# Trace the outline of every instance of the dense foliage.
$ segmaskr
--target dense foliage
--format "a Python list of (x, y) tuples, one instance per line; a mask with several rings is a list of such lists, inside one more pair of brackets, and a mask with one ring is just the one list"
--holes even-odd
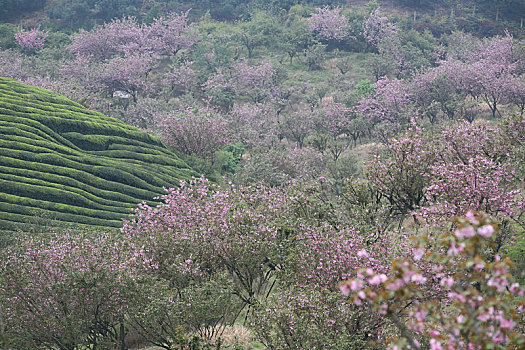
[(2, 188), (0, 195), (0, 229), (28, 228), (33, 224), (40, 224), (32, 218), (39, 215), (44, 221), (40, 225), (54, 226), (63, 221), (73, 224), (82, 224), (106, 227), (118, 227), (122, 225), (121, 219), (129, 214), (132, 208), (142, 201), (151, 201), (155, 196), (163, 193), (163, 188), (181, 179), (188, 179), (195, 174), (190, 168), (157, 139), (119, 121), (88, 110), (76, 103), (49, 91), (21, 84), (11, 79), (0, 78), (0, 181)]
[[(522, 349), (525, 336), (522, 286), (525, 281), (525, 45), (518, 15), (524, 6), (516, 1), (389, 1), (361, 3), (341, 1), (127, 1), (76, 0), (43, 2), (33, 9), (11, 0), (21, 11), (9, 10), (13, 17), (35, 10), (34, 17), (22, 20), (23, 26), (0, 24), (0, 75), (59, 92), (75, 101), (7, 79), (0, 80), (0, 183), (0, 225), (9, 230), (19, 224), (33, 232), (6, 233), (0, 253), (0, 348), (99, 349), (154, 345), (166, 349)], [(119, 226), (119, 232), (90, 228), (51, 229), (59, 220), (101, 226)], [(241, 329), (249, 340), (236, 337)], [(158, 139), (133, 127), (158, 135)]]

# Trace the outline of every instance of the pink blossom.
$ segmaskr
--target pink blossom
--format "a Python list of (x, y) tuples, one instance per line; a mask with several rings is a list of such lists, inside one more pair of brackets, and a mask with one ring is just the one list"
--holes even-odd
[(513, 320), (509, 319), (506, 319), (502, 317), (499, 318), (501, 328), (512, 329), (516, 326), (516, 324)]
[(368, 258), (369, 256), (369, 255), (366, 250), (363, 249), (357, 252), (357, 256), (361, 258)]
[(415, 250), (414, 248), (413, 254), (415, 260), (421, 260), (425, 253), (425, 249), (421, 248), (416, 248)]
[(378, 274), (380, 275), (376, 275), (368, 281), (371, 285), (377, 285), (386, 281), (387, 280), (387, 276), (384, 274)]
[(465, 296), (462, 295), (455, 292), (452, 292), (448, 294), (449, 298), (454, 299), (456, 299), (462, 303), (465, 303), (466, 301), (466, 300)]
[(354, 291), (361, 290), (364, 286), (364, 284), (362, 280), (358, 279), (353, 279), (350, 283), (350, 290)]
[(340, 9), (337, 8), (331, 9), (327, 6), (322, 8), (317, 8), (317, 13), (312, 14), (308, 21), (311, 30), (316, 33), (316, 35), (319, 39), (326, 40), (343, 40), (349, 37), (349, 28), (348, 21), (344, 15), (340, 13)]
[(436, 337), (440, 336), (441, 333), (439, 331), (433, 330), (429, 330), (429, 335), (432, 337)]
[(438, 340), (434, 339), (432, 339), (431, 338), (430, 343), (431, 350), (442, 350), (443, 348), (441, 344)]
[(340, 290), (343, 295), (346, 296), (350, 295), (352, 289), (351, 289), (349, 284), (343, 283), (345, 284), (341, 284), (339, 287)]
[(494, 227), (491, 225), (485, 225), (477, 229), (477, 233), (481, 236), (486, 238), (490, 237), (493, 233), (494, 231)]
[(465, 217), (469, 220), (472, 225), (479, 225), (479, 221), (475, 218), (474, 213), (472, 211), (468, 211), (465, 215)]
[(393, 42), (398, 33), (398, 29), (396, 25), (389, 22), (388, 17), (380, 16), (379, 8), (372, 12), (368, 18), (364, 21), (363, 26), (365, 39), (369, 43), (375, 47), (377, 47), (383, 42)]
[(487, 313), (484, 313), (480, 314), (477, 318), (479, 321), (484, 322), (489, 321), (487, 320), (491, 319), (491, 315)]
[(450, 246), (450, 247), (447, 252), (447, 255), (450, 256), (454, 256), (458, 254), (459, 254), (459, 249), (456, 247), (454, 243), (453, 242)]
[(467, 226), (469, 227), (462, 228), (455, 231), (455, 235), (460, 239), (473, 237), (475, 234), (474, 228), (471, 226)]
[(46, 40), (49, 34), (49, 32), (42, 31), (38, 28), (34, 28), (26, 32), (23, 28), (21, 31), (15, 34), (15, 39), (20, 48), (27, 53), (34, 53), (43, 47)]
[(454, 284), (454, 280), (453, 278), (449, 276), (450, 277), (445, 277), (441, 279), (440, 284), (440, 285), (450, 287)]
[(397, 279), (395, 280), (386, 286), (387, 291), (388, 290), (395, 291), (401, 288), (404, 284), (403, 280), (401, 279)]
[(427, 280), (423, 275), (419, 274), (416, 274), (411, 277), (411, 281), (416, 283), (419, 284), (424, 284)]

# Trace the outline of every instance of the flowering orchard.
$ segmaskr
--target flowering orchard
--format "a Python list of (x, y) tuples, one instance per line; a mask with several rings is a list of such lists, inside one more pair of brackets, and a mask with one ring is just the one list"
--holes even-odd
[(226, 326), (238, 321), (249, 325), (260, 341), (270, 348), (285, 349), (360, 347), (481, 349), (486, 344), (503, 349), (523, 347), (523, 306), (520, 302), (523, 292), (510, 273), (513, 263), (503, 255), (502, 246), (511, 235), (500, 228), (501, 218), (470, 212), (456, 220), (452, 231), (439, 236), (435, 233), (439, 225), (421, 226), (422, 232), (411, 241), (407, 234), (391, 229), (378, 234), (374, 224), (389, 214), (388, 201), (377, 211), (354, 189), (339, 200), (331, 198), (329, 185), (324, 178), (315, 186), (296, 184), (286, 189), (260, 186), (219, 186), (200, 179), (169, 190), (157, 208), (143, 204), (136, 209), (134, 218), (126, 222), (120, 234), (111, 235), (67, 233), (54, 235), (49, 239), (26, 239), (6, 250), (0, 267), (5, 341), (12, 346), (75, 349), (125, 343), (126, 333), (133, 331), (152, 344), (168, 349), (191, 343), (194, 335), (211, 345), (220, 338)]
[(119, 55), (141, 54), (174, 55), (181, 49), (192, 47), (199, 40), (192, 31), (192, 25), (188, 23), (188, 12), (179, 14), (173, 13), (155, 20), (151, 25), (140, 24), (136, 18), (131, 17), (114, 20), (91, 31), (82, 30), (73, 37), (70, 49), (72, 53), (78, 56), (88, 57), (94, 61), (101, 61)]
[[(523, 41), (505, 31), (487, 39), (447, 29), (438, 33), (416, 29), (423, 22), (404, 20), (401, 14), (387, 16), (371, 2), (367, 8), (313, 7), (305, 3), (277, 11), (271, 6), (257, 6), (249, 16), (219, 23), (214, 10), (200, 18), (192, 12), (171, 12), (178, 2), (171, 1), (151, 9), (147, 21), (140, 17), (117, 18), (71, 35), (38, 29), (13, 31), (0, 52), (0, 74), (59, 92), (86, 106), (151, 132), (203, 178), (174, 185), (153, 204), (140, 203), (118, 233), (62, 231), (45, 237), (28, 233), (0, 253), (0, 348), (83, 350), (87, 349), (128, 348), (131, 335), (164, 349), (220, 349), (225, 329), (242, 323), (261, 346), (271, 349), (524, 349), (522, 274), (525, 220), (525, 66)], [(144, 2), (143, 12), (157, 0)]]
[[(482, 211), (494, 216), (511, 220), (523, 226), (523, 214), (525, 210), (525, 194), (520, 184), (523, 174), (522, 165), (514, 160), (523, 152), (522, 136), (506, 132), (500, 125), (484, 121), (471, 123), (458, 123), (430, 132), (415, 126), (396, 138), (392, 139), (387, 151), (383, 154), (375, 157), (365, 168), (365, 173), (372, 187), (388, 200), (394, 212), (401, 216), (412, 215), (417, 219), (422, 219), (430, 223), (461, 215), (470, 209)], [(521, 117), (513, 117), (510, 122), (518, 130), (522, 130), (523, 124)]]

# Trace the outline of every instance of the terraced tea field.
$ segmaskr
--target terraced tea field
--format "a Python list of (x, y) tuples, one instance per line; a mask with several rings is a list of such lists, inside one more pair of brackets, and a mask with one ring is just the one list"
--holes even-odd
[(118, 120), (87, 109), (71, 100), (46, 90), (22, 84), (12, 79), (0, 78), (0, 230), (23, 229), (35, 222), (35, 218), (43, 218), (49, 225), (60, 222), (107, 227), (120, 227), (122, 218), (129, 215), (131, 209), (144, 200), (151, 203), (153, 198), (164, 193), (163, 187), (175, 187), (181, 179), (188, 179), (197, 174), (156, 138)]

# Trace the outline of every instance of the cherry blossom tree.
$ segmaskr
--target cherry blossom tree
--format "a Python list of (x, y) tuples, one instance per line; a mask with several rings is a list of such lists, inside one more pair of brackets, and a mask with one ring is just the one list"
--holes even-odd
[(142, 203), (137, 209), (132, 220), (125, 222), (122, 230), (131, 249), (135, 252), (133, 262), (157, 283), (162, 282), (160, 298), (152, 298), (158, 288), (146, 288), (151, 294), (141, 293), (148, 311), (138, 308), (138, 313), (133, 315), (132, 323), (140, 332), (160, 346), (168, 349), (177, 344), (182, 326), (197, 331), (204, 337), (220, 336), (220, 329), (234, 321), (241, 311), (236, 306), (250, 307), (265, 297), (273, 287), (273, 280), (282, 258), (285, 237), (280, 229), (282, 214), (286, 212), (287, 199), (280, 191), (259, 187), (228, 186), (221, 187), (201, 178), (188, 183), (181, 182), (179, 188), (167, 190), (167, 194), (161, 197), (162, 203), (154, 208)]
[(134, 219), (124, 223), (123, 231), (131, 240), (136, 242), (139, 261), (153, 269), (157, 274), (169, 279), (170, 270), (184, 269), (189, 273), (203, 273), (207, 270), (217, 270), (224, 269), (230, 274), (236, 293), (246, 305), (254, 305), (256, 300), (264, 298), (272, 287), (272, 278), (282, 262), (285, 235), (280, 226), (286, 224), (283, 214), (287, 212), (288, 200), (284, 194), (276, 189), (249, 186), (221, 187), (201, 178), (188, 183), (181, 183), (178, 189), (169, 189), (167, 194), (161, 197), (163, 203), (156, 207), (151, 207), (143, 204), (136, 210)]
[(335, 139), (340, 136), (348, 132), (349, 128), (349, 124), (352, 117), (352, 110), (348, 107), (342, 103), (333, 101), (327, 101), (321, 105), (319, 112), (318, 126), (327, 132), (331, 137)]
[(445, 128), (440, 135), (446, 142), (446, 146), (433, 141), (436, 146), (435, 151), (438, 156), (432, 168), (426, 195), (429, 202), (427, 206), (421, 210), (424, 216), (448, 218), (462, 214), (469, 210), (482, 211), (496, 217), (500, 216), (510, 218), (519, 222), (521, 216), (525, 211), (525, 196), (517, 185), (516, 165), (506, 161), (508, 157), (516, 151), (512, 145), (515, 141), (505, 138), (499, 125), (494, 125), (488, 122), (481, 121), (473, 124), (465, 123)]
[[(412, 105), (412, 92), (409, 87), (403, 79), (393, 79), (385, 78), (378, 81), (375, 86), (375, 91), (373, 96), (362, 97), (355, 109), (364, 116), (371, 125), (382, 124), (388, 128), (381, 129), (376, 126), (377, 134), (384, 141), (402, 127), (408, 124), (409, 119), (413, 110)], [(387, 131), (381, 136), (381, 130)]]
[(335, 349), (352, 348), (366, 348), (366, 343), (363, 333), (372, 331), (368, 328), (368, 320), (375, 320), (357, 312), (355, 307), (342, 295), (319, 287), (297, 286), (292, 286), (272, 295), (257, 307), (250, 325), (260, 340), (266, 347), (274, 349), (306, 349), (331, 348)]
[(227, 145), (230, 140), (229, 132), (227, 128), (227, 123), (220, 114), (210, 110), (202, 109), (204, 110), (188, 110), (172, 114), (165, 120), (163, 128), (164, 138), (166, 144), (182, 154), (197, 156), (208, 160), (212, 160), (215, 153)]
[(429, 69), (414, 76), (412, 80), (408, 83), (408, 88), (412, 94), (412, 98), (420, 113), (426, 115), (432, 123), (436, 123), (440, 116), (444, 116), (450, 119), (455, 119), (461, 111), (461, 107), (465, 104), (466, 93), (458, 88), (458, 82), (462, 78), (457, 76), (461, 71), (461, 64), (457, 63), (455, 64), (448, 64)]
[(430, 65), (430, 57), (434, 39), (427, 34), (420, 34), (415, 31), (402, 32), (398, 29), (396, 24), (389, 22), (388, 18), (381, 16), (377, 7), (363, 23), (363, 35), (370, 48), (376, 53), (369, 61), (368, 63), (377, 81), (384, 76), (393, 76), (397, 78), (408, 77), (417, 70)]
[[(326, 224), (321, 227), (303, 227), (302, 231), (296, 238), (298, 243), (294, 248), (294, 254), (290, 262), (288, 272), (294, 275), (286, 277), (301, 285), (317, 285), (336, 292), (338, 283), (353, 276), (354, 272), (360, 265), (360, 260), (365, 257), (359, 252), (367, 248), (367, 236), (351, 228), (339, 229)], [(378, 271), (386, 272), (387, 259), (387, 253), (383, 244), (378, 244), (373, 247), (374, 253), (370, 251), (366, 257), (368, 266)], [(388, 240), (386, 235), (380, 239)]]
[(81, 30), (77, 35), (73, 37), (70, 49), (73, 54), (90, 58), (90, 60), (101, 61), (108, 59), (116, 55), (124, 56), (128, 55), (153, 54), (157, 56), (164, 55), (175, 55), (179, 50), (192, 47), (198, 40), (192, 26), (188, 22), (188, 12), (179, 14), (173, 13), (157, 19), (150, 25), (142, 25), (133, 17), (117, 19), (89, 31)]
[(123, 91), (129, 93), (136, 103), (140, 92), (144, 94), (154, 90), (153, 84), (146, 79), (153, 66), (153, 60), (150, 56), (142, 55), (135, 55), (124, 57), (116, 57), (94, 67), (95, 71), (91, 73), (89, 77), (96, 86), (102, 86), (111, 95), (116, 91)]
[(398, 30), (397, 26), (389, 22), (388, 18), (380, 15), (378, 7), (370, 15), (363, 23), (364, 36), (367, 42), (374, 47), (378, 49), (382, 42), (391, 41), (397, 41)]
[(502, 220), (513, 219), (519, 223), (524, 210), (524, 195), (519, 185), (521, 173), (517, 164), (507, 161), (520, 152), (519, 136), (505, 135), (497, 124), (486, 122), (467, 123), (463, 122), (435, 131), (434, 134), (414, 126), (399, 137), (390, 140), (387, 153), (378, 156), (366, 166), (365, 174), (372, 187), (388, 200), (394, 211), (402, 215), (411, 214), (417, 220), (421, 218), (433, 224), (463, 213), (470, 209), (483, 211)]
[(228, 128), (232, 133), (237, 141), (241, 143), (250, 150), (254, 148), (270, 148), (277, 138), (278, 130), (278, 117), (276, 111), (269, 104), (243, 104), (241, 105), (235, 105), (228, 115)]
[(252, 153), (248, 155), (241, 165), (240, 169), (236, 175), (236, 180), (241, 183), (263, 183), (266, 185), (274, 187), (285, 187), (295, 180), (310, 181), (317, 179), (323, 173), (326, 168), (325, 162), (321, 154), (311, 147), (305, 147), (301, 148), (295, 147), (273, 147), (257, 149)]
[(296, 143), (297, 147), (301, 148), (305, 145), (305, 140), (308, 136), (312, 134), (315, 127), (315, 118), (310, 111), (302, 109), (301, 110), (288, 113), (281, 116), (279, 120), (279, 126), (281, 134), (285, 137), (291, 141)]
[[(408, 116), (424, 115), (434, 124), (441, 117), (452, 119), (463, 118), (472, 122), (479, 113), (479, 101), (485, 102), (494, 117), (501, 115), (499, 109), (501, 105), (512, 103), (521, 110), (522, 99), (520, 69), (520, 59), (516, 57), (516, 47), (513, 38), (509, 35), (482, 40), (466, 39), (461, 34), (456, 33), (451, 36), (451, 47), (438, 62), (438, 66), (414, 72), (410, 77), (395, 80), (386, 78), (380, 79), (376, 84), (375, 96), (363, 99), (357, 106), (358, 110), (366, 116), (373, 118), (375, 122), (385, 119), (402, 125), (406, 123)], [(391, 51), (382, 51), (384, 47), (379, 44), (379, 55), (385, 55), (400, 63), (399, 68), (404, 65), (403, 55), (398, 56), (396, 52), (400, 43), (393, 44), (392, 38), (384, 42), (393, 47)], [(467, 45), (473, 49), (469, 54), (456, 47), (462, 44)], [(396, 68), (398, 72), (403, 71)]]
[(116, 55), (123, 55), (132, 52), (141, 46), (143, 33), (136, 19), (131, 17), (121, 19), (117, 19), (88, 31), (81, 29), (77, 35), (73, 36), (70, 50), (73, 54), (87, 58), (93, 61), (101, 61), (111, 58)]
[(278, 96), (277, 82), (277, 72), (270, 62), (263, 62), (257, 65), (250, 65), (246, 62), (242, 60), (233, 65), (230, 69), (221, 69), (205, 83), (205, 88), (208, 93), (221, 92), (227, 91), (238, 96), (247, 96), (256, 104), (272, 98)]
[(154, 20), (151, 25), (143, 27), (142, 49), (158, 55), (175, 55), (182, 49), (190, 49), (200, 40), (195, 31), (195, 26), (189, 23), (188, 18), (189, 10), (180, 14), (172, 13)]
[(332, 9), (326, 5), (325, 7), (316, 9), (317, 12), (312, 14), (308, 19), (308, 21), (310, 28), (315, 34), (318, 39), (323, 40), (330, 40), (341, 41), (350, 37), (350, 30), (347, 18), (341, 13), (341, 9), (337, 8)]
[(455, 83), (456, 89), (459, 93), (467, 94), (486, 103), (494, 117), (501, 115), (498, 107), (502, 104), (510, 102), (510, 98), (519, 96), (520, 87), (519, 74), (520, 59), (516, 56), (517, 49), (512, 37), (507, 32), (505, 36), (497, 36), (493, 38), (488, 38), (481, 41), (469, 40), (470, 46), (474, 49), (467, 53), (453, 47), (447, 55), (446, 60), (440, 63), (441, 67), (450, 72), (450, 76)]
[(40, 30), (39, 28), (33, 28), (28, 31), (23, 29), (15, 34), (15, 39), (22, 51), (28, 54), (34, 54), (44, 46), (46, 40), (49, 35), (49, 32)]
[(415, 127), (411, 127), (407, 132), (403, 133), (400, 137), (391, 139), (388, 148), (388, 153), (385, 155), (378, 155), (366, 166), (365, 174), (373, 189), (386, 198), (391, 207), (391, 211), (402, 216), (413, 213), (417, 209), (425, 203), (425, 194), (427, 190), (428, 180), (431, 168), (435, 161), (435, 154), (427, 149), (428, 145), (419, 128)]
[(491, 63), (484, 60), (473, 63), (466, 67), (464, 71), (463, 90), (475, 98), (480, 98), (490, 109), (493, 118), (501, 115), (498, 108), (500, 104), (505, 103), (508, 83), (513, 81), (513, 77), (510, 70), (512, 68), (504, 62), (500, 63)]
[(172, 90), (180, 92), (184, 92), (189, 90), (197, 85), (197, 79), (196, 74), (193, 68), (194, 62), (190, 61), (184, 61), (178, 66), (173, 67), (171, 70), (164, 74), (164, 82), (171, 86)]
[(520, 77), (513, 77), (508, 79), (512, 80), (505, 86), (506, 90), (505, 94), (507, 102), (509, 102), (515, 105), (520, 115), (523, 115), (525, 111), (525, 75), (521, 75)]
[(163, 124), (169, 114), (170, 106), (165, 102), (156, 98), (146, 97), (140, 99), (135, 103), (130, 103), (126, 108), (121, 111), (121, 115), (119, 115), (119, 119), (123, 120), (128, 124), (147, 130), (158, 130)]

